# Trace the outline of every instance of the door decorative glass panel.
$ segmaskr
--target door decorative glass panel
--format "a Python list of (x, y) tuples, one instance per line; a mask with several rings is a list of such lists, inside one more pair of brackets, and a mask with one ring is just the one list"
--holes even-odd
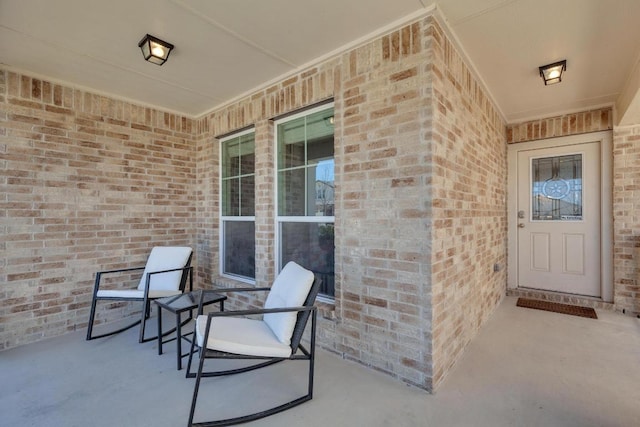
[(582, 221), (583, 215), (582, 154), (573, 154), (554, 157), (536, 158), (531, 160), (532, 194), (532, 221)]

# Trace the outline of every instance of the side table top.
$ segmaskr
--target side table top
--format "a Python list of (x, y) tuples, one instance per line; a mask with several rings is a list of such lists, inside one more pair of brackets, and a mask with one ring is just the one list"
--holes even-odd
[[(197, 308), (200, 301), (202, 291), (198, 290), (198, 291), (189, 292), (178, 295), (162, 298), (154, 300), (157, 305), (172, 312), (176, 313)], [(223, 301), (227, 299), (227, 296), (212, 292), (205, 292), (203, 304), (206, 305)]]

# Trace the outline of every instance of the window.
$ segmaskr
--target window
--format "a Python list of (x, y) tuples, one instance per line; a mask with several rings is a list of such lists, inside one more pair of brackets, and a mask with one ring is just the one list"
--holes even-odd
[(220, 256), (221, 274), (227, 276), (246, 281), (255, 281), (255, 149), (254, 130), (249, 130), (221, 140), (220, 145), (220, 165), (221, 183), (220, 196), (221, 222), (220, 227), (221, 233), (221, 252)]
[(334, 299), (334, 145), (333, 104), (318, 107), (276, 122), (277, 157), (277, 213), (278, 259), (280, 269), (289, 261), (294, 261), (316, 273), (323, 281), (320, 293), (321, 297)]
[(537, 158), (531, 160), (532, 182), (532, 221), (579, 221), (583, 219), (582, 168), (582, 154), (574, 154), (553, 157)]

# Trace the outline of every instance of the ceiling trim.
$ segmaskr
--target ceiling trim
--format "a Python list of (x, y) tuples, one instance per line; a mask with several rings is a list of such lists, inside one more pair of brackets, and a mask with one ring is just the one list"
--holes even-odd
[(433, 14), (436, 9), (435, 3), (431, 5), (390, 23), (368, 34), (346, 44), (306, 63), (301, 65), (262, 84), (240, 94), (199, 114), (195, 117), (201, 118), (216, 111), (232, 105), (240, 100), (300, 73), (305, 70), (331, 60), (343, 54), (366, 44), (378, 38), (388, 34), (410, 23), (417, 21)]
[(512, 3), (516, 2), (521, 0), (503, 0), (503, 1), (494, 5), (480, 10), (474, 13), (465, 16), (451, 23), (455, 25), (461, 24), (473, 19), (477, 18), (491, 12), (504, 7)]

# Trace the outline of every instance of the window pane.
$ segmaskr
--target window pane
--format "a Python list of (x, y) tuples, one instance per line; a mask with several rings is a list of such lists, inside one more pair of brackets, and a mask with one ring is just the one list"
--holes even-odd
[(283, 146), (279, 152), (280, 156), (279, 165), (281, 169), (283, 169), (300, 166), (304, 165), (305, 159), (305, 152), (304, 154), (305, 147), (304, 142), (297, 142)]
[(278, 215), (283, 216), (305, 216), (305, 204), (306, 206), (305, 194), (306, 182), (305, 178), (306, 168), (300, 168), (298, 169), (282, 171), (278, 173), (278, 196), (279, 200), (278, 207)]
[(310, 165), (326, 159), (332, 159), (334, 156), (334, 140), (333, 135), (328, 136), (308, 142), (307, 151), (308, 164)]
[(333, 160), (320, 163), (316, 166), (279, 172), (278, 177), (279, 204), (277, 213), (281, 216), (334, 216), (334, 193)]
[(311, 194), (314, 204), (314, 206), (311, 214), (317, 216), (334, 216), (334, 159), (329, 160), (324, 160), (309, 168), (310, 172), (315, 176), (312, 177), (315, 184), (315, 194)]
[(222, 215), (227, 216), (236, 216), (240, 214), (240, 180), (236, 178), (231, 178), (222, 180)]
[[(320, 158), (333, 157), (333, 148), (334, 128), (332, 119), (333, 117), (333, 108), (320, 111), (307, 116), (307, 121), (306, 138), (308, 145), (308, 159), (315, 159)], [(324, 153), (318, 152), (324, 149)]]
[(241, 204), (240, 216), (255, 216), (255, 179), (254, 175), (251, 175), (240, 178), (241, 200)]
[(255, 278), (255, 225), (253, 221), (248, 222), (242, 221), (224, 221), (224, 266), (223, 273), (250, 278)]
[(254, 134), (252, 133), (241, 137), (240, 157), (240, 175), (254, 174), (255, 170), (255, 149)]
[(222, 177), (224, 178), (238, 176), (240, 172), (239, 155), (239, 146), (237, 140), (225, 141), (227, 142), (222, 143), (222, 156), (221, 160), (222, 168)]
[(253, 174), (255, 171), (255, 146), (253, 133), (241, 137), (222, 142), (222, 156), (221, 160), (222, 166), (222, 177), (235, 177), (241, 175)]
[(302, 166), (305, 164), (305, 116), (279, 125), (278, 134), (278, 167), (280, 170), (293, 167)]
[(582, 154), (533, 159), (532, 164), (532, 220), (582, 220)]
[(222, 192), (221, 197), (222, 211), (222, 215), (227, 216), (253, 216), (255, 210), (254, 205), (255, 201), (254, 190), (255, 152), (254, 134), (251, 133), (227, 140), (222, 142), (221, 148)]
[(323, 159), (334, 157), (334, 140), (333, 109), (328, 109), (281, 124), (278, 128), (278, 166), (279, 170), (311, 164)]
[(326, 296), (334, 297), (334, 223), (307, 223), (285, 222), (281, 224), (281, 261), (283, 266), (290, 261), (294, 261), (304, 267), (313, 271), (323, 281), (320, 293)]

